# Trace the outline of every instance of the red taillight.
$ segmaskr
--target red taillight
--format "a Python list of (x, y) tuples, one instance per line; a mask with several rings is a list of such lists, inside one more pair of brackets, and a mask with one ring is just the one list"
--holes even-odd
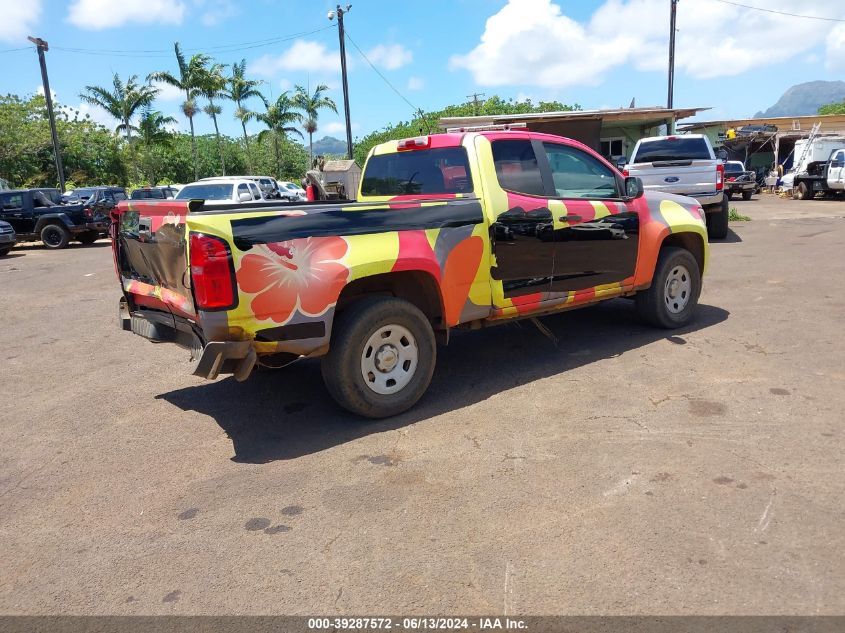
[(627, 169), (623, 169), (622, 172), (623, 177), (627, 178), (628, 176), (629, 178), (629, 172)]
[(190, 239), (190, 263), (192, 283), (197, 309), (210, 311), (230, 309), (237, 304), (237, 297), (231, 256), (227, 243), (220, 238), (192, 232)]
[(717, 166), (717, 173), (716, 190), (718, 191), (723, 190), (724, 179), (724, 175), (725, 167), (723, 163), (719, 163)]
[(403, 151), (427, 148), (431, 146), (431, 140), (430, 136), (421, 136), (419, 137), (400, 140), (397, 148), (399, 151)]
[(85, 208), (84, 211), (84, 216), (87, 218), (92, 219), (94, 216), (93, 210), (90, 208)]

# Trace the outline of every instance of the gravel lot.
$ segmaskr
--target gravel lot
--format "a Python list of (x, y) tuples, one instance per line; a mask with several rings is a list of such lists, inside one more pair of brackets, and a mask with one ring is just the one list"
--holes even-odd
[(666, 333), (636, 324), (631, 301), (620, 300), (542, 320), (558, 338), (557, 345), (527, 322), (458, 335), (440, 354), (433, 386), (415, 410), (386, 422), (364, 422), (339, 411), (324, 392), (317, 363), (309, 361), (238, 384), (231, 378), (210, 383), (186, 374), (187, 353), (172, 345), (154, 345), (116, 328), (117, 286), (108, 242), (49, 253), (38, 245), (22, 246), (0, 261), (0, 355), (4, 374), (0, 416), (0, 614), (478, 613), (539, 614), (840, 614), (845, 612), (845, 471), (843, 467), (845, 352), (842, 329), (845, 312), (845, 202), (782, 200), (768, 195), (731, 204), (753, 221), (735, 224), (728, 240), (714, 244), (698, 320), (690, 328)]

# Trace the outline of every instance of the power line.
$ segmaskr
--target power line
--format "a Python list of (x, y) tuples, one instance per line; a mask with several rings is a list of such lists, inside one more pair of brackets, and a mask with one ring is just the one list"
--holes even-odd
[(24, 47), (15, 48), (0, 50), (0, 54), (5, 53), (17, 52), (18, 51), (28, 50), (32, 47), (26, 46)]
[(348, 28), (345, 32), (347, 38), (358, 52), (369, 65), (382, 79), (392, 90), (415, 111), (421, 110), (408, 100), (376, 67), (363, 52), (355, 42), (349, 35)]
[(817, 16), (797, 14), (781, 11), (759, 7), (744, 4), (728, 0), (714, 0), (726, 4), (747, 9), (780, 15), (798, 18), (819, 20), (823, 21), (844, 23), (845, 19)]
[[(261, 40), (198, 48), (184, 48), (183, 51), (187, 53), (200, 52), (220, 54), (230, 53), (262, 47), (280, 43), (311, 35), (330, 29), (331, 25), (313, 30)], [(95, 49), (53, 46), (53, 49), (71, 53), (101, 56), (162, 58), (171, 56), (173, 52), (168, 49)]]

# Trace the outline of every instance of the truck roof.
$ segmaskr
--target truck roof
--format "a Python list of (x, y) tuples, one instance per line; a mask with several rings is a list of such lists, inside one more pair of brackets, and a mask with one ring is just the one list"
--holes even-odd
[[(524, 128), (513, 128), (509, 129), (500, 129), (459, 132), (450, 132), (427, 134), (401, 139), (397, 139), (378, 144), (374, 149), (375, 153), (384, 153), (402, 148), (395, 145), (420, 139), (428, 139), (427, 145), (418, 145), (418, 149), (432, 149), (461, 146), (467, 136), (479, 136), (501, 140), (511, 136), (522, 139), (527, 138), (555, 142), (559, 142), (563, 139), (566, 143), (581, 147), (588, 147), (574, 139), (551, 134), (530, 131)], [(409, 146), (409, 150), (414, 148)]]

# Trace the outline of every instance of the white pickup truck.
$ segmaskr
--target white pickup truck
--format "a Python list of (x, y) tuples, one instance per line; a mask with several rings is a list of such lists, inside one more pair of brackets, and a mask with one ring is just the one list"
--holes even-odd
[(709, 140), (705, 135), (685, 135), (650, 137), (641, 139), (636, 145), (630, 160), (623, 172), (626, 176), (635, 176), (641, 179), (646, 191), (657, 191), (695, 198), (704, 208), (709, 238), (722, 239), (727, 237), (729, 208), (728, 199), (724, 191), (724, 162), (716, 157)]

